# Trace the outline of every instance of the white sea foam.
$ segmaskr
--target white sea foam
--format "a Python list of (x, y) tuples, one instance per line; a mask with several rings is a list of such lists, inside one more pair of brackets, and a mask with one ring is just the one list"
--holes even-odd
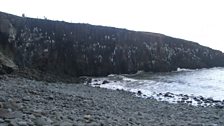
[[(173, 98), (169, 98), (163, 99), (159, 96), (156, 94), (170, 92), (177, 95), (182, 94), (190, 96), (202, 96), (205, 98), (212, 98), (216, 100), (224, 100), (224, 68), (212, 68), (210, 69), (203, 69), (195, 70), (181, 69), (180, 68), (178, 72), (162, 73), (155, 73), (157, 74), (150, 73), (146, 73), (142, 72), (142, 73), (130, 76), (126, 75), (109, 75), (108, 77), (100, 78), (94, 78), (92, 82), (92, 85), (98, 86), (102, 88), (114, 89), (122, 89), (126, 91), (135, 92), (141, 91), (141, 93), (145, 96), (150, 97), (152, 96), (157, 99), (164, 100), (172, 102), (178, 101), (179, 98), (175, 96)], [(103, 84), (103, 83), (106, 79), (108, 82)]]
[(177, 72), (188, 71), (195, 71), (193, 69), (189, 69), (181, 68), (177, 68)]

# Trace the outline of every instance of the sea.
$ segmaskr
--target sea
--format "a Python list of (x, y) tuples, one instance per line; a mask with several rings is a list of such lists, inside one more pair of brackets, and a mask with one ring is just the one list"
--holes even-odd
[[(146, 98), (154, 98), (161, 101), (167, 101), (173, 103), (175, 103), (183, 99), (183, 96), (187, 96), (191, 100), (193, 105), (197, 104), (193, 99), (196, 97), (202, 97), (205, 99), (210, 99), (222, 101), (224, 100), (224, 68), (220, 67), (214, 67), (216, 68), (192, 69), (188, 69), (178, 68), (177, 71), (169, 72), (156, 73), (140, 71), (135, 74), (124, 74), (120, 75), (112, 74), (106, 77), (92, 78), (91, 85), (95, 87), (105, 88), (115, 90), (122, 90), (135, 93), (139, 96)], [(164, 95), (167, 96), (168, 97), (164, 97)]]

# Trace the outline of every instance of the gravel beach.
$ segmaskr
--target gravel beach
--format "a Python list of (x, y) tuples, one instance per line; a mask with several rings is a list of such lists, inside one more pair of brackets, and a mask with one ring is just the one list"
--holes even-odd
[(165, 102), (159, 102), (153, 99), (145, 99), (138, 97), (134, 94), (128, 92), (117, 90), (111, 90), (99, 88), (95, 88), (82, 84), (51, 83), (40, 81), (31, 80), (16, 76), (7, 76), (5, 75), (0, 77), (0, 126), (34, 126), (32, 125), (41, 126), (136, 126), (179, 126), (183, 125), (196, 126), (220, 126), (224, 125), (224, 109), (213, 107), (198, 107), (185, 104), (172, 104)]

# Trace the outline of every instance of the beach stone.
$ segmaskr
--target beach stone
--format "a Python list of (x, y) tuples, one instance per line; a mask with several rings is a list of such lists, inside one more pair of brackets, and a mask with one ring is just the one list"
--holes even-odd
[(17, 123), (19, 126), (27, 126), (28, 125), (27, 122), (23, 121), (21, 121)]
[(40, 109), (34, 109), (33, 111), (33, 115), (38, 117), (42, 117), (40, 116), (43, 115), (43, 111)]
[(93, 85), (98, 86), (102, 85), (99, 83), (94, 83)]
[(0, 123), (4, 123), (4, 121), (1, 117), (0, 119)]
[(73, 126), (73, 124), (69, 122), (64, 122), (60, 123), (60, 126)]
[(197, 101), (197, 102), (201, 101), (199, 98), (195, 97), (193, 97), (193, 100)]
[(213, 103), (221, 103), (221, 101), (219, 100), (213, 100)]
[(137, 95), (142, 95), (142, 93), (143, 92), (139, 91), (138, 90)]
[(189, 97), (187, 96), (185, 96), (181, 98), (184, 102), (185, 101), (189, 99)]
[(11, 112), (15, 119), (16, 118), (22, 118), (23, 117), (23, 113), (20, 111), (13, 111), (15, 112)]
[(92, 122), (84, 125), (87, 126), (103, 126), (103, 124), (102, 123)]
[(18, 120), (9, 120), (9, 126), (18, 126), (17, 121)]
[(14, 117), (11, 112), (10, 112), (6, 109), (0, 109), (0, 118), (7, 119), (9, 119), (14, 118)]
[(74, 119), (75, 118), (71, 116), (67, 116), (68, 119), (73, 121)]
[(168, 92), (164, 94), (164, 97), (168, 97), (173, 98), (174, 97), (172, 93)]
[(106, 80), (105, 79), (102, 83), (102, 84), (106, 84), (110, 82)]
[(84, 115), (85, 122), (88, 123), (92, 122), (93, 120), (91, 116), (92, 115)]
[(0, 109), (3, 108), (3, 104), (4, 103), (0, 102)]
[(53, 100), (54, 98), (53, 94), (52, 96), (51, 94), (48, 98), (49, 100)]
[(29, 116), (28, 114), (28, 118), (32, 120), (34, 120), (36, 117), (32, 114), (30, 114)]
[(192, 104), (192, 101), (186, 101), (186, 103), (191, 104)]
[(10, 101), (8, 102), (4, 102), (4, 104), (3, 104), (5, 109), (17, 110), (23, 107), (21, 106), (20, 105), (15, 102), (17, 101)]
[(214, 107), (219, 109), (223, 109), (224, 107), (224, 105), (219, 104), (215, 104)]
[(212, 98), (208, 98), (203, 100), (205, 101), (203, 102), (208, 103), (213, 103), (214, 100)]
[(34, 95), (38, 95), (39, 93), (37, 91), (33, 90), (29, 90), (29, 93)]
[(139, 116), (141, 116), (144, 115), (140, 112), (137, 112), (138, 117)]
[(23, 96), (22, 101), (30, 101), (32, 99), (28, 96), (24, 97)]
[(91, 117), (91, 115), (84, 115), (84, 119), (90, 119)]
[(205, 98), (201, 96), (200, 95), (199, 99), (204, 102), (205, 102), (206, 98)]
[(38, 117), (40, 118), (35, 118), (37, 119), (33, 122), (38, 126), (49, 125), (53, 122), (51, 119), (44, 117)]
[(0, 104), (2, 102), (6, 102), (6, 98), (5, 97), (1, 97), (0, 95)]

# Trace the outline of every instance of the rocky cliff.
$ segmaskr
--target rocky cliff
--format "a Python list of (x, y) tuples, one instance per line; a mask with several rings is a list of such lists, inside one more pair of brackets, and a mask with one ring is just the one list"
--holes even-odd
[(54, 21), (39, 19), (35, 19), (24, 17), (20, 17), (0, 12), (0, 73), (6, 73), (18, 68), (30, 68), (46, 72), (69, 75), (76, 76), (88, 75), (89, 76), (101, 76), (113, 73), (134, 73), (140, 70), (158, 72), (176, 70), (178, 67), (183, 68), (199, 68), (220, 66), (224, 66), (224, 55), (222, 52), (205, 47), (193, 42), (170, 37), (164, 35), (152, 33), (131, 31), (124, 29), (119, 29), (110, 27), (96, 26), (85, 24), (75, 24), (58, 21)]

